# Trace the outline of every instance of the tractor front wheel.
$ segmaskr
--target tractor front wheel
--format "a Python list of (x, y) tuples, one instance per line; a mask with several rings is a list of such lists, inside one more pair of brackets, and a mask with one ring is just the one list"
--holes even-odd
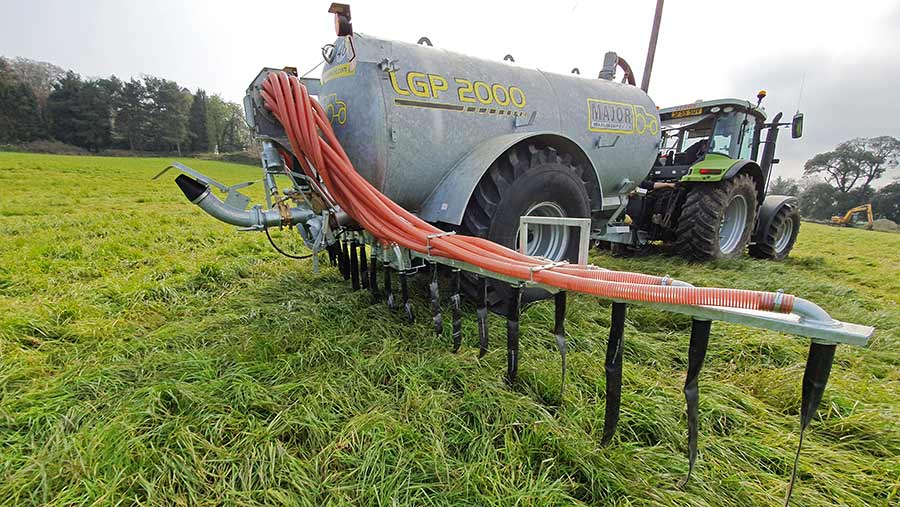
[(726, 181), (713, 184), (699, 184), (689, 190), (678, 221), (676, 246), (680, 254), (689, 259), (701, 261), (733, 258), (741, 256), (749, 240), (757, 209), (757, 192), (755, 183), (751, 176), (743, 174)]
[(749, 251), (750, 255), (755, 258), (777, 260), (783, 260), (788, 256), (794, 245), (798, 236), (800, 227), (800, 215), (796, 207), (788, 206), (783, 206), (774, 216), (771, 223), (766, 231), (760, 231), (762, 235), (761, 240), (750, 246)]

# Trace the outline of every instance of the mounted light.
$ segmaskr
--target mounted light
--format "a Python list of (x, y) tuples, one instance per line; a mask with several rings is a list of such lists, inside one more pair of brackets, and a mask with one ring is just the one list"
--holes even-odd
[(332, 3), (327, 12), (335, 14), (335, 29), (336, 35), (340, 37), (345, 36), (352, 35), (353, 32), (351, 20), (350, 7), (348, 4)]
[(724, 107), (723, 111), (727, 113), (734, 111), (734, 107), (730, 106), (725, 106), (727, 107)]
[(721, 174), (722, 170), (720, 169), (699, 169), (699, 174), (704, 175), (717, 175)]
[(765, 90), (760, 90), (757, 95), (757, 99), (758, 99), (757, 103), (757, 107), (759, 107), (761, 103), (762, 100), (766, 97), (767, 93)]
[(719, 106), (715, 106), (710, 109), (710, 112), (715, 113), (717, 113), (721, 111), (721, 109)]

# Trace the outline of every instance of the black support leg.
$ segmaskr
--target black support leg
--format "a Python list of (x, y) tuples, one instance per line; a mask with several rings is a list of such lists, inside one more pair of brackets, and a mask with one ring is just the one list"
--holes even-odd
[(560, 401), (563, 399), (567, 366), (566, 358), (567, 348), (565, 333), (566, 296), (566, 291), (561, 291), (554, 295), (555, 309), (555, 313), (554, 334), (561, 357), (561, 374), (560, 397)]
[(369, 289), (373, 299), (373, 303), (377, 303), (380, 297), (379, 294), (377, 279), (377, 258), (373, 248), (372, 254), (370, 260), (371, 269), (369, 272)]
[(406, 270), (399, 273), (402, 303), (406, 320), (411, 324), (414, 322), (414, 316), (411, 302), (409, 298), (408, 280), (410, 275)]
[(429, 285), (429, 292), (433, 317), (433, 321), (435, 334), (440, 337), (443, 333), (443, 321), (440, 303), (440, 298), (438, 282), (437, 278), (438, 274), (438, 266), (435, 262), (432, 266), (432, 279)]
[(453, 351), (457, 353), (461, 345), (462, 338), (461, 319), (461, 298), (460, 293), (461, 277), (461, 273), (459, 269), (454, 269), (452, 273), (452, 293), (450, 299), (452, 310), (452, 335)]
[(489, 339), (488, 334), (488, 319), (487, 288), (487, 279), (484, 277), (478, 277), (478, 305), (476, 312), (478, 325), (479, 345), (479, 358), (484, 357), (488, 350)]
[(340, 240), (339, 261), (339, 268), (344, 280), (350, 280), (349, 263), (349, 257), (347, 245), (347, 241)]
[(366, 253), (366, 247), (364, 243), (358, 245), (359, 253), (360, 279), (362, 288), (364, 289), (369, 287), (369, 273), (367, 260)]
[(358, 245), (356, 241), (354, 241), (349, 244), (349, 267), (351, 282), (352, 291), (358, 291), (360, 287), (360, 277), (358, 255)]
[(338, 250), (339, 252), (339, 247), (337, 243), (332, 243), (326, 247), (326, 249), (331, 266), (337, 266), (339, 257)]
[(612, 305), (611, 321), (605, 361), (606, 395), (606, 401), (603, 433), (601, 445), (607, 445), (615, 434), (620, 412), (622, 381), (622, 371), (624, 336), (624, 327), (627, 311), (627, 303), (615, 302)]
[(791, 477), (783, 506), (788, 507), (796, 479), (797, 471), (805, 431), (815, 414), (824, 393), (832, 367), (836, 346), (812, 343), (811, 342), (803, 379), (800, 424), (800, 434)]
[(519, 321), (521, 309), (521, 287), (518, 285), (512, 285), (512, 292), (508, 304), (507, 327), (507, 382), (512, 385), (517, 377), (519, 358)]
[(687, 476), (678, 484), (681, 488), (690, 480), (697, 455), (699, 394), (698, 383), (699, 374), (703, 366), (710, 336), (711, 321), (693, 319), (689, 348), (688, 369), (684, 388), (684, 392), (687, 405), (688, 433), (689, 468)]

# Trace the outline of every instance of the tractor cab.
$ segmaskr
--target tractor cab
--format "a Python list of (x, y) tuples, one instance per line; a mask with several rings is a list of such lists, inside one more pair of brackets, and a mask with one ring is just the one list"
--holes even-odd
[(684, 257), (700, 260), (740, 257), (748, 246), (750, 254), (758, 258), (783, 259), (788, 255), (797, 237), (800, 222), (796, 197), (767, 195), (768, 182), (772, 166), (779, 162), (775, 157), (778, 129), (789, 125), (793, 139), (801, 137), (803, 128), (803, 113), (797, 112), (790, 123), (781, 122), (782, 113), (778, 113), (769, 122), (760, 104), (766, 94), (761, 90), (755, 104), (749, 100), (725, 99), (699, 102), (660, 110), (661, 138), (658, 157), (647, 176), (630, 196), (625, 211), (624, 228), (617, 224), (601, 238), (632, 248), (641, 248), (655, 241), (671, 242)]
[(660, 110), (661, 128), (662, 135), (659, 156), (648, 177), (654, 181), (679, 181), (690, 174), (696, 176), (717, 176), (721, 173), (704, 174), (700, 171), (715, 173), (716, 169), (705, 170), (700, 168), (696, 175), (691, 172), (692, 167), (700, 161), (723, 157), (731, 160), (746, 159), (757, 160), (759, 136), (766, 117), (762, 109), (745, 100), (733, 99), (719, 99)]

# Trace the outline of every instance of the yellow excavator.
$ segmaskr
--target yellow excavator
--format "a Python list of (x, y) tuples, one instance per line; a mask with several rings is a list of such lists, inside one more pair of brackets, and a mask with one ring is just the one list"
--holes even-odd
[(873, 230), (873, 210), (872, 206), (869, 202), (868, 204), (857, 206), (850, 209), (842, 216), (833, 216), (831, 219), (831, 224), (839, 226), (851, 226), (851, 219), (854, 214), (865, 211), (867, 214), (867, 223), (866, 230)]

